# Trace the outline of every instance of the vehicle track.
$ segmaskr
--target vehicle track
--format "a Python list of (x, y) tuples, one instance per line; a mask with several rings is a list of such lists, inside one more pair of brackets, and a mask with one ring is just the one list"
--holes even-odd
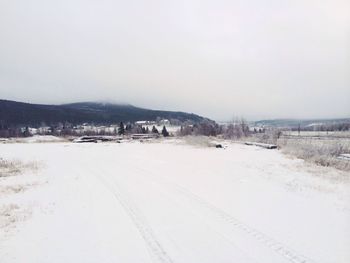
[(150, 253), (153, 262), (164, 263), (171, 263), (173, 262), (160, 243), (157, 239), (152, 229), (149, 225), (144, 217), (135, 204), (131, 200), (128, 196), (120, 187), (116, 182), (115, 176), (112, 180), (107, 180), (103, 175), (104, 171), (102, 170), (97, 171), (94, 169), (90, 169), (95, 176), (110, 192), (114, 196), (118, 202), (123, 208), (139, 232), (145, 243)]
[[(196, 206), (203, 208), (219, 220), (223, 222), (232, 229), (237, 229), (256, 240), (284, 258), (288, 261), (294, 263), (315, 263), (313, 260), (299, 253), (271, 237), (252, 227), (231, 215), (227, 212), (181, 186), (168, 180), (169, 179), (157, 177), (152, 171), (134, 166), (132, 168), (148, 175), (148, 179), (152, 179), (147, 183), (154, 183), (160, 186), (161, 189), (167, 189), (177, 194), (184, 196), (187, 200), (191, 202)], [(108, 173), (100, 170), (98, 171), (94, 171), (94, 173), (116, 198), (123, 207), (137, 228), (150, 251), (153, 259), (157, 262), (173, 262), (156, 238), (152, 230), (147, 223), (142, 214), (131, 201), (127, 194), (123, 193), (116, 181), (115, 176), (112, 180), (108, 180), (101, 174)], [(129, 176), (135, 176), (131, 172)]]
[(170, 190), (182, 195), (186, 197), (188, 201), (198, 205), (208, 211), (213, 215), (220, 220), (233, 227), (242, 231), (248, 235), (266, 246), (287, 260), (293, 263), (315, 263), (313, 260), (299, 253), (278, 241), (271, 237), (252, 227), (238, 219), (234, 217), (227, 212), (200, 197), (181, 186), (177, 184), (169, 182), (168, 180), (156, 176), (149, 171), (148, 170), (148, 174), (152, 176), (154, 182), (162, 187), (163, 186)]
[(198, 196), (181, 187), (176, 186), (178, 192), (183, 194), (191, 200), (210, 211), (214, 214), (219, 218), (232, 226), (239, 229), (243, 231), (247, 234), (253, 237), (289, 261), (293, 263), (315, 263), (312, 260), (300, 254), (278, 241), (256, 229), (244, 223), (223, 210), (206, 201)]

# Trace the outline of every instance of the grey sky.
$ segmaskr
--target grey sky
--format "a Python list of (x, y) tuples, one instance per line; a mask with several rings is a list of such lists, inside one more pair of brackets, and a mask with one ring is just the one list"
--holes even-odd
[(57, 103), (104, 100), (126, 102), (139, 106), (159, 109), (180, 110), (198, 113), (219, 120), (227, 120), (235, 116), (243, 116), (249, 119), (291, 117), (298, 118), (350, 117), (350, 1), (346, 0), (240, 0), (213, 0), (209, 1), (189, 0), (166, 1), (138, 0), (121, 1), (113, 0), (62, 0), (58, 1), (38, 0), (0, 0), (0, 98), (39, 103)]

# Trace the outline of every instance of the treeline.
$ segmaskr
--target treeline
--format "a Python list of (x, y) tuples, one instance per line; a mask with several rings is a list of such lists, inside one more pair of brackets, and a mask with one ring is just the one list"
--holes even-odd
[[(193, 135), (194, 136), (198, 135), (207, 136), (218, 136), (222, 137), (226, 139), (238, 139), (242, 137), (246, 137), (251, 134), (255, 132), (260, 132), (256, 130), (252, 131), (251, 132), (247, 122), (243, 119), (236, 121), (229, 124), (224, 125), (220, 125), (212, 121), (205, 120), (197, 124), (191, 125), (185, 125), (181, 126), (180, 131), (179, 129), (178, 135), (183, 136)], [(262, 132), (262, 130), (259, 131)]]
[(136, 124), (130, 124), (130, 123), (124, 126), (123, 122), (122, 121), (119, 125), (117, 132), (118, 135), (122, 135), (141, 134), (151, 134), (149, 133), (157, 134), (161, 134), (165, 137), (171, 136), (167, 130), (165, 125), (163, 125), (163, 127), (161, 131), (158, 130), (154, 124), (151, 129), (147, 126), (140, 125)]
[(251, 131), (247, 122), (243, 119), (241, 119), (225, 125), (220, 125), (213, 121), (208, 120), (204, 120), (198, 123), (194, 123), (189, 121), (183, 122), (176, 122), (180, 129), (174, 134), (169, 133), (165, 125), (162, 125), (162, 129), (158, 130), (156, 125), (150, 124), (143, 125), (129, 122), (125, 124), (121, 121), (119, 125), (105, 126), (96, 126), (92, 125), (76, 126), (68, 122), (63, 123), (59, 123), (56, 125), (46, 126), (44, 122), (39, 128), (21, 127), (8, 127), (0, 124), (0, 137), (27, 137), (35, 134), (42, 135), (67, 136), (81, 136), (85, 135), (89, 136), (98, 135), (112, 136), (119, 135), (146, 134), (152, 133), (157, 134), (161, 134), (166, 137), (171, 135), (186, 136), (190, 135), (195, 136), (218, 136), (227, 139), (237, 139), (248, 136), (255, 133), (265, 133), (265, 129), (255, 129)]
[[(250, 129), (248, 123), (244, 119), (236, 120), (224, 125), (220, 125), (213, 121), (206, 120), (196, 123), (189, 121), (182, 122), (178, 120), (174, 119), (170, 121), (171, 125), (179, 126), (179, 130), (174, 134), (169, 133), (165, 125), (161, 125), (162, 128), (158, 130), (159, 124), (154, 122), (145, 124), (141, 124), (128, 122), (125, 125), (122, 121), (118, 125), (102, 126), (97, 126), (90, 124), (74, 126), (71, 122), (60, 123), (48, 126), (43, 122), (39, 128), (7, 126), (0, 122), (0, 137), (6, 138), (13, 137), (27, 137), (35, 134), (42, 135), (66, 136), (101, 135), (111, 136), (116, 135), (148, 134), (150, 133), (161, 134), (166, 137), (171, 135), (184, 136), (190, 135), (195, 136), (199, 135), (204, 136), (218, 136), (225, 139), (237, 139), (255, 134), (259, 137), (270, 140), (275, 139), (280, 137), (282, 133), (282, 129), (272, 129), (258, 128)], [(337, 123), (335, 124), (320, 125), (311, 127), (299, 127), (291, 129), (297, 131), (345, 131), (350, 130), (350, 123)]]
[(95, 135), (108, 136), (122, 135), (141, 134), (147, 134), (152, 133), (157, 134), (161, 134), (165, 137), (170, 136), (170, 134), (167, 130), (166, 126), (164, 124), (161, 130), (158, 130), (154, 124), (150, 129), (148, 126), (131, 123), (124, 124), (123, 122), (120, 122), (119, 125), (109, 126), (93, 126), (95, 125), (79, 126), (77, 127), (72, 124), (68, 122), (63, 123), (65, 124), (59, 123), (57, 125), (47, 126), (44, 124), (38, 128), (24, 127), (8, 126), (0, 124), (0, 137), (4, 138), (19, 137), (29, 137), (35, 135), (42, 135), (65, 136), (80, 136), (84, 135), (91, 136)]
[(345, 122), (341, 123), (323, 124), (318, 125), (301, 127), (294, 128), (291, 130), (295, 131), (299, 131), (297, 130), (304, 131), (350, 131), (350, 122)]
[(29, 133), (25, 133), (23, 130), (23, 129), (16, 127), (0, 127), (0, 138), (4, 138), (19, 137), (27, 137), (32, 135)]

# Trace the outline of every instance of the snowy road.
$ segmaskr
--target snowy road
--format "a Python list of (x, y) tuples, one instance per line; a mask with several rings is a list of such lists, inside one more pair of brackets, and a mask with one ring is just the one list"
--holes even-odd
[(336, 171), (306, 166), (299, 160), (289, 159), (278, 152), (241, 145), (231, 144), (227, 149), (201, 148), (167, 142), (142, 144), (133, 142), (121, 144), (84, 144), (56, 143), (0, 144), (0, 157), (35, 160), (45, 165), (38, 171), (37, 178), (44, 178), (46, 182), (21, 193), (0, 196), (0, 205), (16, 204), (22, 207), (30, 207), (32, 213), (26, 220), (19, 220), (0, 237), (0, 262), (192, 262), (257, 262), (261, 263), (288, 262), (300, 263), (315, 262), (350, 262), (350, 217), (349, 180), (344, 180), (344, 175)]

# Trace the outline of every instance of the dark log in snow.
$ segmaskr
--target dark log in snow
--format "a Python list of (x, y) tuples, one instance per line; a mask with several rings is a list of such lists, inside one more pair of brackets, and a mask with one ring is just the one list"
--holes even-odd
[(271, 144), (260, 143), (254, 142), (245, 142), (246, 145), (249, 145), (256, 146), (268, 149), (277, 149), (277, 145)]

